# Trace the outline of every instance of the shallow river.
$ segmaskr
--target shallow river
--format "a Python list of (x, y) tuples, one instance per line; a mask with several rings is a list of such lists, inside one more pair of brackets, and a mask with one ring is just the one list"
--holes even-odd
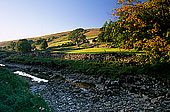
[[(121, 79), (114, 81), (107, 81), (103, 84), (98, 84), (96, 79), (91, 76), (81, 73), (71, 72), (65, 69), (63, 70), (56, 70), (45, 67), (41, 67), (25, 65), (15, 64), (7, 63), (9, 64), (0, 64), (0, 66), (6, 67), (10, 69), (15, 73), (25, 78), (30, 84), (30, 91), (34, 94), (40, 94), (44, 98), (48, 105), (52, 108), (53, 112), (120, 112), (139, 111), (166, 112), (170, 111), (170, 89), (166, 87), (161, 85), (160, 81), (142, 76), (138, 76), (134, 77), (125, 76)], [(24, 71), (36, 71), (46, 73), (52, 76), (56, 76), (61, 75), (65, 80), (48, 80), (36, 77)], [(84, 89), (70, 82), (77, 82), (82, 81), (88, 82), (93, 81), (97, 86), (93, 88), (88, 88)], [(135, 81), (130, 81), (133, 79)]]

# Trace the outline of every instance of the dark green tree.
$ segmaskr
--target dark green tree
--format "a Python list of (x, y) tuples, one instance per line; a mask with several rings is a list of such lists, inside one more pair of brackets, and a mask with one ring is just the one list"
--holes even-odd
[(47, 39), (43, 39), (41, 38), (36, 41), (35, 42), (36, 45), (39, 45), (45, 40)]
[(45, 39), (40, 45), (40, 47), (38, 47), (42, 50), (45, 50), (48, 46), (47, 41)]
[(31, 49), (31, 45), (27, 39), (23, 39), (19, 40), (16, 44), (16, 47), (15, 48), (17, 52), (30, 52), (32, 48)]
[(98, 41), (101, 42), (113, 42), (113, 27), (114, 23), (111, 21), (110, 20), (109, 25), (106, 21), (104, 24), (102, 28), (102, 32), (98, 35)]
[(85, 30), (81, 28), (79, 28), (74, 30), (69, 34), (68, 39), (71, 40), (76, 43), (76, 44), (78, 47), (80, 43), (85, 41), (86, 37), (84, 34), (85, 32)]
[(105, 32), (101, 32), (98, 36), (98, 41), (100, 42), (104, 42), (105, 41), (104, 36)]
[(31, 43), (32, 50), (36, 49), (36, 46), (34, 42), (32, 45)]
[(14, 51), (15, 50), (16, 42), (11, 41), (11, 43), (10, 41), (7, 45), (8, 50), (10, 50)]
[(101, 29), (100, 27), (100, 31), (104, 31), (107, 25), (108, 25), (107, 20), (103, 25)]

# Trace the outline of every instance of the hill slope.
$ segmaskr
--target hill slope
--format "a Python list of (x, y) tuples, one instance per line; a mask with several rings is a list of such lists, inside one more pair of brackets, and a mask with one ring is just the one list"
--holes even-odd
[[(44, 39), (54, 38), (55, 39), (51, 39), (51, 41), (49, 41), (49, 45), (52, 46), (55, 44), (53, 43), (62, 42), (67, 41), (68, 43), (67, 35), (72, 31), (66, 31), (68, 32), (63, 32), (54, 34), (46, 35), (40, 37), (26, 38), (26, 39), (34, 41), (41, 39), (39, 38)], [(87, 30), (87, 33), (84, 34), (89, 38), (96, 36), (100, 33), (99, 28), (97, 29), (84, 29)], [(5, 42), (0, 42), (0, 47), (7, 45), (7, 43), (11, 42), (9, 41), (3, 41)], [(15, 42), (19, 40), (10, 40)], [(56, 36), (58, 38), (55, 38)]]

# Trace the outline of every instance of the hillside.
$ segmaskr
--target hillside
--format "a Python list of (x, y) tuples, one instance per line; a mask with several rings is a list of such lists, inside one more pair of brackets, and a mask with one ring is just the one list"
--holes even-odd
[[(44, 51), (43, 50), (39, 52), (48, 52), (55, 53), (59, 52), (66, 53), (79, 53), (84, 54), (103, 53), (120, 52), (129, 52), (129, 50), (122, 49), (118, 48), (111, 48), (112, 45), (113, 47), (112, 43), (108, 43), (102, 42), (104, 43), (98, 42), (90, 42), (91, 40), (96, 39), (96, 38), (100, 32), (100, 31), (99, 27), (98, 29), (84, 29), (88, 32), (85, 33), (86, 37), (86, 38), (89, 42), (90, 43), (85, 43), (81, 44), (78, 48), (77, 46), (73, 44), (72, 45), (69, 43), (72, 43), (71, 40), (68, 40), (68, 34), (72, 31), (63, 32), (54, 34), (46, 35), (39, 37), (27, 38), (31, 43), (35, 45), (37, 49), (39, 49), (39, 45), (36, 44), (37, 40), (38, 42), (39, 40), (40, 44), (43, 39), (46, 39), (48, 44), (48, 48)], [(6, 41), (4, 42), (0, 42), (0, 47), (6, 46), (10, 41)], [(134, 52), (136, 54), (143, 54), (143, 52), (142, 51), (138, 51), (138, 52), (134, 50), (131, 50), (132, 54)], [(19, 40), (14, 40), (12, 41), (16, 42)]]
[[(72, 31), (66, 31), (68, 32), (63, 32), (54, 34), (46, 35), (40, 37), (26, 38), (26, 39), (34, 41), (39, 40), (41, 38), (42, 39), (46, 39), (54, 37), (58, 37), (59, 38), (53, 39), (52, 38), (52, 42), (51, 40), (49, 44), (52, 46), (51, 44), (59, 42), (68, 40), (67, 37), (67, 35)], [(99, 33), (100, 32), (99, 29), (84, 29), (87, 30), (87, 33), (84, 34), (88, 37), (90, 37), (97, 36)], [(3, 41), (5, 42), (0, 42), (0, 47), (7, 45), (7, 43), (11, 42), (9, 41)], [(19, 40), (13, 40), (15, 42)]]

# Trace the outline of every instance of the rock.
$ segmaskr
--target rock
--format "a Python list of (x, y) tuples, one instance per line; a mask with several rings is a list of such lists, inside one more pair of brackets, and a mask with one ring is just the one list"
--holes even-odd
[(102, 74), (98, 79), (97, 83), (98, 82), (99, 83), (103, 83), (101, 84), (105, 83), (106, 79)]
[(30, 84), (30, 89), (33, 94), (43, 95), (42, 96), (50, 107), (52, 107), (52, 111), (57, 112), (69, 112), (73, 111), (94, 112), (94, 111), (98, 112), (113, 111), (118, 112), (123, 111), (121, 112), (128, 111), (142, 111), (166, 112), (170, 111), (170, 90), (169, 86), (168, 86), (170, 82), (162, 79), (152, 78), (142, 75), (125, 75), (118, 78), (114, 80), (110, 80), (102, 76), (98, 77), (89, 76), (85, 74), (72, 72), (69, 70), (64, 69), (60, 70), (56, 70), (45, 67), (36, 66), (32, 66), (20, 65), (16, 64), (11, 66), (20, 70), (25, 70), (29, 67), (31, 67), (30, 71), (35, 72), (45, 72), (45, 74), (53, 74), (51, 78), (53, 79), (60, 76), (64, 77), (65, 79), (72, 80), (73, 83), (81, 82), (94, 83), (96, 86), (93, 88), (82, 89), (79, 87), (74, 85), (68, 81), (63, 80), (61, 81), (57, 81), (51, 80), (47, 83), (39, 83), (31, 81), (29, 78), (25, 78)]
[(96, 84), (96, 88), (100, 91), (104, 90), (104, 85), (100, 84)]
[(38, 73), (39, 71), (40, 70), (36, 68), (32, 68), (31, 67), (30, 72), (33, 72)]

